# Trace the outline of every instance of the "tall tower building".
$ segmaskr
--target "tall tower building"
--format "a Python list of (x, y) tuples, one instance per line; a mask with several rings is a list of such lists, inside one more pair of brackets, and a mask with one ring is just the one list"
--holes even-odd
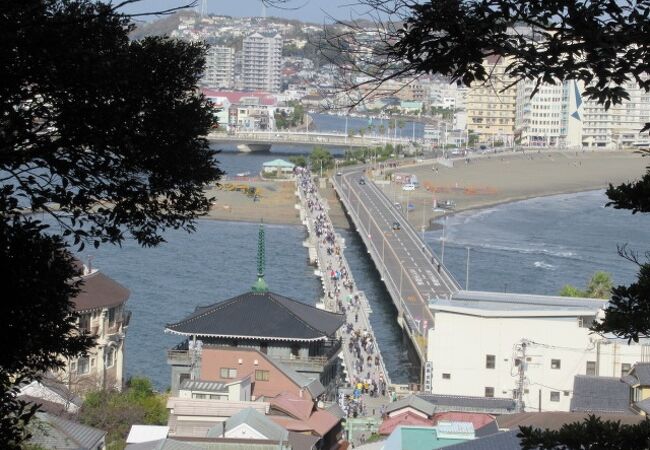
[(265, 36), (259, 33), (255, 33), (243, 39), (242, 60), (242, 72), (243, 86), (244, 90), (262, 90), (270, 92), (277, 92), (280, 90), (281, 58), (283, 41), (281, 35), (277, 34), (273, 36)]
[(230, 89), (233, 87), (234, 75), (234, 50), (229, 47), (211, 45), (208, 50), (206, 57), (206, 68), (202, 80), (203, 84), (211, 88), (221, 88)]
[(483, 63), (491, 77), (485, 82), (475, 82), (467, 92), (466, 100), (467, 122), (467, 128), (469, 132), (476, 134), (481, 142), (495, 142), (500, 141), (506, 143), (512, 140), (514, 132), (516, 93), (516, 88), (511, 85), (513, 80), (505, 72), (508, 63), (503, 58), (489, 57)]

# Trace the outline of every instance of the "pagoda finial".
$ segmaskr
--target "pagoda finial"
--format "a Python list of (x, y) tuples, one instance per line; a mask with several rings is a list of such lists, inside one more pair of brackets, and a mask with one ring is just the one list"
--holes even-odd
[(258, 236), (257, 266), (257, 281), (252, 287), (252, 292), (268, 292), (268, 287), (264, 279), (265, 263), (265, 235), (264, 231), (263, 220), (260, 224)]

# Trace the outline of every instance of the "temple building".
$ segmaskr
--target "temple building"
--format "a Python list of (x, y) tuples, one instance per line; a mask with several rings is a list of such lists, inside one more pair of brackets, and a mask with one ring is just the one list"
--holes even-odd
[(255, 400), (275, 397), (283, 392), (289, 392), (306, 399), (316, 400), (334, 386), (339, 369), (340, 339), (336, 337), (336, 332), (344, 323), (344, 315), (328, 312), (269, 291), (264, 278), (264, 228), (260, 225), (258, 252), (258, 278), (251, 291), (211, 305), (197, 307), (195, 311), (180, 321), (166, 326), (165, 331), (186, 337), (184, 341), (168, 352), (168, 362), (171, 366), (171, 386), (172, 396), (178, 396), (180, 387), (187, 380), (198, 380), (230, 384), (240, 379), (245, 384), (250, 383), (250, 399), (243, 395), (240, 400)]

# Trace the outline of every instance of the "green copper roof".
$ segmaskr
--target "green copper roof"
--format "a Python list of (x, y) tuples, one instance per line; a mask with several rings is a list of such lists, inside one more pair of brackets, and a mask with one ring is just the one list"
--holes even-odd
[(258, 239), (257, 266), (257, 280), (251, 288), (253, 292), (268, 292), (268, 287), (264, 279), (265, 261), (265, 237), (263, 223), (261, 223), (259, 228)]

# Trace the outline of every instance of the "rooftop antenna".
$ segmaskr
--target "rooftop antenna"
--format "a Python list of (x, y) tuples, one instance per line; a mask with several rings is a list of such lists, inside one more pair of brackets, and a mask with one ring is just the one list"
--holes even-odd
[(265, 235), (263, 223), (263, 219), (259, 226), (258, 239), (257, 262), (257, 279), (256, 283), (252, 287), (252, 291), (260, 293), (264, 292), (268, 292), (268, 287), (264, 279), (265, 263)]

